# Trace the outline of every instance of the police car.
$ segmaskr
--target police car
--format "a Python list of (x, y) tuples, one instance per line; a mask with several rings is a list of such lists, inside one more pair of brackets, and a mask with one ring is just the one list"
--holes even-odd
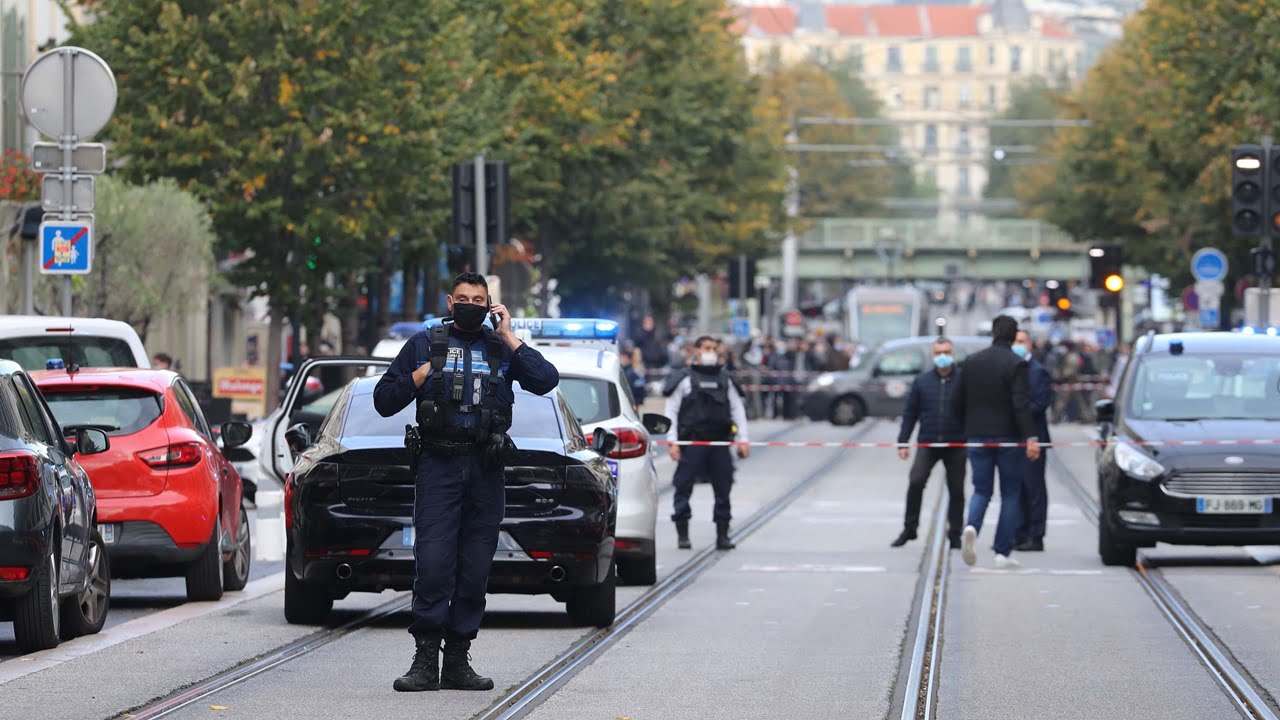
[(665, 416), (653, 413), (641, 415), (615, 348), (620, 325), (616, 321), (597, 319), (567, 319), (513, 318), (511, 327), (557, 368), (560, 374), (559, 388), (588, 436), (598, 427), (608, 430), (619, 438), (617, 447), (606, 455), (606, 461), (618, 486), (618, 504), (616, 554), (619, 580), (624, 584), (651, 585), (656, 581), (655, 525), (658, 509), (658, 475), (655, 463), (657, 454), (651, 435), (666, 433), (672, 423)]

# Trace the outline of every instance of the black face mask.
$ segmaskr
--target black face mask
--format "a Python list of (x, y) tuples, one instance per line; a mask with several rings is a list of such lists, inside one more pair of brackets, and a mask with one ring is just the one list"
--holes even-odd
[(488, 308), (483, 305), (468, 303), (454, 303), (452, 316), (457, 327), (462, 330), (469, 331), (479, 330), (488, 312)]

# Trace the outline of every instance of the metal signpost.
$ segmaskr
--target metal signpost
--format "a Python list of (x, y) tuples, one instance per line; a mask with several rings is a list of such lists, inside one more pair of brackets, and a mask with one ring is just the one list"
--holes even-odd
[(1220, 314), (1221, 296), (1224, 291), (1224, 283), (1229, 266), (1225, 254), (1217, 248), (1202, 248), (1193, 255), (1191, 263), (1191, 272), (1196, 281), (1195, 290), (1199, 303), (1200, 327), (1208, 329), (1217, 329), (1220, 325), (1221, 319)]
[(57, 219), (45, 219), (38, 230), (40, 273), (64, 275), (61, 309), (63, 315), (71, 315), (71, 275), (89, 273), (92, 267), (95, 185), (93, 176), (106, 171), (105, 145), (84, 142), (100, 131), (112, 117), (117, 99), (117, 86), (111, 69), (99, 56), (82, 48), (65, 45), (39, 56), (27, 69), (21, 81), (21, 96), (24, 114), (31, 125), (44, 135), (57, 139), (57, 143), (36, 143), (33, 149), (33, 170), (44, 174), (42, 186), (42, 206), (46, 213), (58, 215)]

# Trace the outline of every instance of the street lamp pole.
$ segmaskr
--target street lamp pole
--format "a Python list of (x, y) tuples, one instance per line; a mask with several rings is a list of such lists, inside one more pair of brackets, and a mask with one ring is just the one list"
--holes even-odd
[[(795, 231), (795, 224), (799, 214), (799, 192), (798, 171), (795, 165), (789, 165), (787, 171), (789, 176), (785, 209), (787, 221), (786, 232), (782, 247), (782, 265), (781, 310), (785, 312), (796, 308), (798, 303), (797, 282), (798, 241)], [(793, 146), (798, 140), (797, 134), (793, 128), (786, 136), (786, 144)]]

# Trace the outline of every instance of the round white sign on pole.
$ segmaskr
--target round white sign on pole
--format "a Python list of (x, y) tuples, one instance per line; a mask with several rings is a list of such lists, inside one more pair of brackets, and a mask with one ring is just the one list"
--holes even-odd
[[(21, 83), (21, 98), (24, 113), (33, 127), (48, 137), (59, 138), (65, 135), (74, 135), (82, 142), (99, 132), (112, 117), (117, 99), (117, 86), (113, 73), (105, 61), (93, 52), (81, 48), (66, 46), (48, 51), (33, 61), (24, 74)], [(71, 62), (73, 91), (73, 110), (72, 127), (64, 127), (64, 87), (66, 80), (65, 65)]]

